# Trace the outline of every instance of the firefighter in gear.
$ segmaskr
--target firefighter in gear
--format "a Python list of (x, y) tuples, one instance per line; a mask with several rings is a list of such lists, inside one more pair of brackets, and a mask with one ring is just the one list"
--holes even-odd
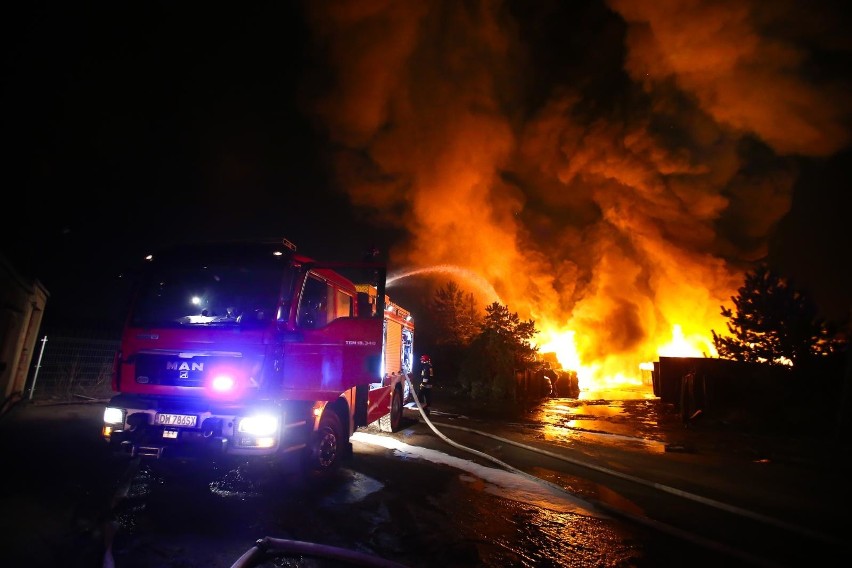
[(421, 380), (419, 386), (419, 398), (421, 405), (426, 413), (429, 414), (432, 400), (432, 393), (434, 374), (430, 356), (423, 354), (420, 359), (421, 365), (421, 372), (420, 370)]

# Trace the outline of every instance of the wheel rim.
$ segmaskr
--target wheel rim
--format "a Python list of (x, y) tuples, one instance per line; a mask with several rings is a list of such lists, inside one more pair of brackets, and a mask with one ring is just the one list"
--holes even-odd
[(318, 445), (318, 459), (319, 465), (323, 468), (327, 468), (333, 464), (336, 459), (337, 453), (337, 437), (331, 430), (326, 429), (321, 438)]

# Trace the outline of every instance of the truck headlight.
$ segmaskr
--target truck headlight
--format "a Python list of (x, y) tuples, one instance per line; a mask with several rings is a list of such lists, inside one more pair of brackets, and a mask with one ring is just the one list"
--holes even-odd
[(105, 424), (114, 425), (123, 425), (125, 421), (125, 411), (120, 408), (110, 407), (106, 407), (104, 411), (103, 420)]
[(278, 416), (270, 415), (255, 415), (240, 419), (237, 428), (237, 432), (255, 436), (272, 436), (278, 432), (279, 424)]
[(279, 428), (279, 417), (269, 414), (259, 414), (239, 419), (236, 430), (239, 435), (235, 437), (236, 446), (244, 448), (274, 448), (277, 443), (277, 435)]
[(113, 434), (116, 430), (120, 430), (124, 428), (125, 418), (125, 412), (122, 408), (106, 407), (103, 416), (104, 423), (102, 427), (102, 437), (107, 441), (111, 440)]

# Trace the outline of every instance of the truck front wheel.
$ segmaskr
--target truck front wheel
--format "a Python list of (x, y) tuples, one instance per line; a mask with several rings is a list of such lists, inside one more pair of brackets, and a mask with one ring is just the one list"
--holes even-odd
[(342, 426), (338, 416), (335, 412), (329, 410), (324, 413), (320, 421), (318, 430), (314, 432), (305, 459), (306, 470), (323, 474), (337, 470), (340, 466), (345, 448)]

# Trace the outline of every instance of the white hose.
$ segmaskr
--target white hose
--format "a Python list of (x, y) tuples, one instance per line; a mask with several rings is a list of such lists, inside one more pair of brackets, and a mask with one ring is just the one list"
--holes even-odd
[[(573, 498), (575, 496), (560, 486), (527, 473), (512, 466), (490, 455), (462, 445), (452, 440), (439, 431), (431, 421), (421, 405), (419, 398), (415, 393), (414, 400), (420, 413), (424, 420), (433, 432), (440, 438), (452, 446), (459, 449), (473, 454), (498, 465), (518, 475), (520, 475), (536, 483), (548, 486), (557, 491), (566, 494)], [(415, 392), (409, 377), (406, 374), (406, 380), (412, 393)]]

